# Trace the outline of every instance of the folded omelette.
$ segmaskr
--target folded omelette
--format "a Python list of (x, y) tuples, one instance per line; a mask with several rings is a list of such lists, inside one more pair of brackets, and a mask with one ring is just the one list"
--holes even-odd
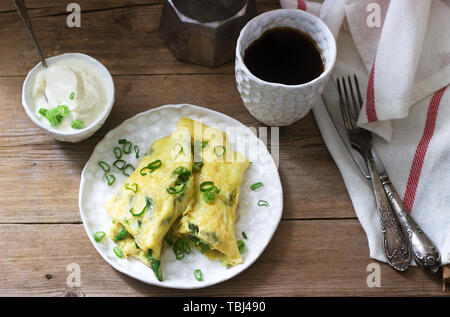
[[(236, 210), (239, 198), (240, 188), (244, 178), (244, 174), (250, 164), (248, 160), (243, 154), (234, 151), (227, 141), (226, 134), (219, 130), (183, 117), (178, 123), (177, 128), (184, 127), (189, 131), (193, 141), (195, 193), (195, 204), (190, 205), (186, 210), (182, 218), (173, 225), (172, 232), (175, 236), (183, 236), (193, 238), (197, 245), (201, 246), (204, 252), (209, 258), (219, 260), (225, 265), (235, 265), (242, 262), (235, 237), (234, 230), (236, 215)], [(214, 196), (212, 200), (210, 196)]]
[(227, 140), (225, 133), (190, 119), (182, 118), (178, 123), (175, 132), (169, 136), (156, 141), (133, 173), (115, 195), (108, 200), (105, 207), (114, 221), (108, 236), (116, 242), (125, 256), (134, 256), (152, 268), (157, 278), (162, 281), (160, 258), (164, 238), (170, 229), (172, 236), (190, 241), (192, 245), (199, 246), (204, 254), (211, 259), (219, 260), (225, 265), (235, 265), (242, 262), (234, 234), (234, 228), (236, 217), (236, 209), (245, 172), (250, 164), (248, 160), (243, 154), (233, 151)]
[(192, 173), (191, 137), (187, 129), (177, 129), (172, 135), (157, 140), (151, 147), (150, 151), (144, 156), (136, 169), (128, 178), (115, 195), (109, 199), (105, 205), (107, 211), (113, 220), (113, 226), (109, 235), (119, 246), (125, 255), (132, 255), (137, 256), (153, 269), (157, 278), (161, 281), (162, 275), (159, 261), (164, 237), (172, 225), (194, 201), (194, 183)]

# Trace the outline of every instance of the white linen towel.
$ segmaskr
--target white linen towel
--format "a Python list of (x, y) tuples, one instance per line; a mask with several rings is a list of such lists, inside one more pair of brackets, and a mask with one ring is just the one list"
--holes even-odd
[[(450, 92), (447, 88), (450, 82), (450, 14), (449, 1), (429, 0), (416, 1), (412, 0), (327, 0), (322, 4), (300, 0), (279, 0), (283, 8), (302, 9), (319, 16), (329, 27), (337, 39), (338, 55), (333, 78), (356, 73), (365, 94), (364, 106), (359, 117), (359, 125), (374, 132), (379, 137), (375, 137), (374, 146), (377, 153), (381, 158), (392, 181), (414, 219), (428, 235), (440, 251), (443, 264), (450, 264)], [(355, 209), (357, 216), (367, 235), (371, 258), (386, 262), (382, 249), (379, 217), (370, 183), (364, 178), (354, 164), (336, 132), (321, 100), (313, 109), (314, 114), (325, 142), (341, 173)]]

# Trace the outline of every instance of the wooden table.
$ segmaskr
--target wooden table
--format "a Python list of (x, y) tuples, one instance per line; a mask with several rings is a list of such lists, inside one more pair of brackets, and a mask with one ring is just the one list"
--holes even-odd
[[(78, 0), (82, 10), (80, 28), (67, 28), (66, 23), (68, 1), (40, 0), (28, 1), (31, 19), (41, 46), (48, 56), (69, 52), (83, 52), (100, 60), (112, 73), (116, 88), (116, 101), (111, 114), (103, 127), (91, 138), (79, 144), (61, 143), (49, 137), (29, 120), (21, 105), (21, 89), (26, 74), (39, 60), (32, 43), (10, 1), (2, 0), (0, 4), (0, 154), (2, 161), (0, 168), (0, 249), (2, 254), (0, 262), (0, 295), (89, 296), (173, 296), (202, 295), (233, 296), (315, 296), (360, 295), (365, 296), (442, 295), (440, 277), (412, 267), (401, 275), (381, 263), (381, 287), (369, 288), (366, 283), (368, 265), (375, 262), (369, 255), (366, 237), (357, 219), (342, 179), (321, 137), (312, 114), (292, 125), (280, 129), (280, 174), (284, 190), (284, 208), (282, 220), (273, 239), (263, 254), (250, 268), (231, 280), (209, 288), (191, 291), (173, 290), (147, 285), (119, 273), (105, 262), (90, 243), (82, 225), (78, 208), (78, 192), (81, 171), (96, 145), (108, 131), (139, 112), (169, 103), (190, 103), (220, 111), (250, 126), (262, 126), (244, 108), (236, 88), (233, 62), (217, 68), (202, 67), (177, 61), (164, 44), (157, 30), (162, 7), (162, 0)], [(67, 265), (77, 262), (81, 268), (81, 288), (67, 287)], [(257, 2), (259, 12), (279, 8), (278, 0), (262, 0)]]

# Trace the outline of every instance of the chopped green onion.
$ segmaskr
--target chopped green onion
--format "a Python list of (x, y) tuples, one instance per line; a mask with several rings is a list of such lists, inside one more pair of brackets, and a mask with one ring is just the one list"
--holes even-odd
[(160, 261), (156, 259), (152, 256), (152, 250), (150, 249), (149, 248), (147, 256), (148, 260), (151, 264), (151, 266), (156, 278), (160, 281), (162, 281), (162, 273), (160, 263)]
[(179, 180), (177, 180), (176, 182), (175, 180), (174, 186), (167, 188), (167, 192), (170, 194), (179, 194), (183, 192), (185, 188), (186, 185), (187, 184)]
[(223, 156), (226, 152), (226, 148), (222, 145), (219, 145), (214, 147), (214, 153), (215, 153), (217, 157), (219, 157)]
[(139, 213), (135, 213), (134, 208), (131, 208), (130, 211), (133, 216), (138, 217), (143, 215), (147, 209), (151, 206), (153, 202), (151, 198), (147, 197), (146, 198), (146, 203), (144, 207)]
[(122, 157), (122, 149), (121, 151), (120, 147), (114, 147), (113, 150), (114, 154), (116, 158), (117, 159), (121, 159)]
[(178, 179), (183, 182), (187, 182), (188, 181), (191, 174), (191, 173), (187, 168), (183, 167), (177, 167), (173, 172), (173, 174), (178, 175)]
[(102, 240), (106, 235), (106, 233), (102, 231), (99, 231), (95, 233), (94, 234), (93, 236), (96, 242), (101, 242)]
[[(131, 164), (127, 164), (122, 170), (122, 172), (125, 176), (129, 177), (131, 174), (135, 169)], [(131, 169), (131, 173), (129, 174), (125, 171), (129, 170)]]
[(247, 239), (247, 236), (245, 232), (243, 230), (242, 235), (244, 239)]
[(49, 109), (40, 108), (39, 112), (40, 114), (47, 118), (51, 126), (56, 126), (60, 124), (61, 123), (63, 118), (68, 115), (70, 111), (68, 106), (64, 105), (59, 105), (59, 106)]
[(115, 246), (113, 250), (117, 257), (122, 258), (124, 257), (124, 255), (120, 248), (117, 246)]
[(71, 127), (74, 129), (83, 129), (84, 127), (84, 122), (80, 120), (76, 120), (78, 119), (71, 121)]
[(210, 181), (205, 181), (200, 184), (200, 190), (201, 192), (205, 192), (211, 190), (213, 190), (215, 186), (214, 187), (214, 182)]
[(75, 94), (75, 92), (71, 92), (70, 97), (69, 95), (70, 100), (74, 100)]
[(118, 143), (120, 144), (124, 144), (128, 142), (127, 139), (119, 139)]
[(238, 249), (240, 254), (241, 253), (245, 252), (245, 244), (242, 240), (238, 240), (237, 243)]
[(45, 117), (48, 111), (48, 110), (44, 108), (40, 108), (39, 110), (39, 114), (40, 114)]
[(114, 238), (114, 240), (115, 242), (125, 239), (128, 235), (129, 234), (127, 230), (124, 227)]
[(136, 159), (140, 158), (139, 157), (139, 149), (138, 145), (135, 145), (134, 147), (134, 151), (136, 155)]
[(111, 174), (110, 174), (107, 172), (105, 172), (104, 176), (106, 180), (108, 185), (111, 186), (115, 181), (115, 176)]
[(216, 191), (214, 190), (210, 190), (205, 192), (204, 192), (202, 196), (203, 201), (204, 201), (209, 204), (210, 204), (215, 201), (215, 195)]
[(202, 274), (201, 270), (197, 269), (194, 272), (194, 278), (195, 276), (196, 280), (201, 281), (203, 281)]
[(188, 226), (191, 231), (191, 234), (194, 235), (198, 234), (199, 230), (198, 226), (192, 223), (188, 223), (190, 224)]
[(173, 251), (177, 260), (180, 260), (185, 257), (183, 256), (186, 254), (190, 254), (191, 250), (188, 241), (184, 239), (178, 239), (174, 244), (172, 250), (173, 248)]
[(258, 206), (265, 206), (265, 207), (269, 206), (269, 203), (267, 201), (263, 200), (259, 200), (258, 202)]
[[(149, 173), (153, 173), (154, 171), (162, 166), (162, 164), (161, 160), (156, 160), (150, 163), (145, 167), (140, 170), (140, 174), (143, 176), (147, 175)], [(149, 171), (147, 174), (146, 170), (150, 170)]]
[(203, 254), (210, 249), (209, 245), (205, 244), (204, 243), (201, 249), (201, 253)]
[(131, 152), (132, 147), (132, 143), (128, 141), (125, 141), (127, 142), (123, 144), (123, 152), (126, 154), (130, 154)]
[(137, 183), (132, 183), (131, 185), (127, 183), (125, 186), (126, 191), (127, 190), (130, 190), (134, 192), (135, 193), (137, 193), (138, 187)]
[(172, 246), (174, 244), (172, 236), (168, 233), (167, 233), (164, 238), (164, 239), (169, 246)]
[(99, 161), (98, 164), (102, 169), (105, 173), (106, 172), (110, 171), (110, 167), (109, 164), (103, 161)]
[(135, 245), (136, 249), (140, 249), (140, 248), (135, 241)]
[(194, 162), (193, 164), (193, 168), (196, 172), (200, 172), (201, 169), (203, 165), (203, 162)]
[(119, 160), (116, 160), (113, 164), (113, 166), (120, 170), (123, 170), (124, 168), (127, 164), (125, 160), (117, 159)]
[(255, 183), (250, 186), (251, 190), (255, 191), (263, 187), (263, 183), (262, 182), (259, 182)]

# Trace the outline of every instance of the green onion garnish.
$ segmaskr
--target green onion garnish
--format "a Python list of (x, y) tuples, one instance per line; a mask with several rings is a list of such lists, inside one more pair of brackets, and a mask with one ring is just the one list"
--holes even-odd
[(51, 126), (55, 126), (59, 125), (62, 121), (62, 119), (68, 115), (70, 111), (68, 106), (64, 105), (59, 105), (59, 106), (49, 109), (40, 108), (39, 112), (40, 114), (47, 118)]
[(255, 183), (250, 186), (251, 190), (255, 191), (263, 187), (263, 183), (262, 182), (259, 182)]
[(184, 239), (178, 239), (174, 244), (172, 250), (173, 248), (173, 251), (177, 260), (180, 260), (185, 257), (183, 256), (186, 254), (190, 254), (191, 250), (188, 241)]
[(39, 110), (39, 114), (40, 114), (45, 117), (48, 111), (48, 110), (44, 108), (40, 108)]
[(99, 231), (95, 233), (94, 234), (93, 236), (96, 242), (101, 242), (102, 240), (106, 235), (106, 233), (102, 231)]
[(203, 162), (194, 162), (193, 164), (193, 168), (196, 172), (200, 172), (201, 169), (203, 165)]
[(269, 203), (267, 201), (263, 200), (259, 200), (258, 202), (258, 206), (267, 206), (265, 207), (269, 206)]
[(76, 120), (78, 119), (71, 121), (71, 127), (74, 129), (83, 129), (84, 127), (84, 122), (80, 120)]
[(183, 167), (177, 167), (173, 172), (173, 174), (178, 175), (178, 179), (183, 182), (187, 182), (188, 181), (191, 174), (191, 173), (187, 168)]
[(130, 190), (134, 192), (135, 193), (137, 193), (138, 187), (137, 183), (132, 183), (131, 185), (127, 183), (125, 186), (126, 191), (127, 190)]
[(115, 242), (125, 239), (128, 235), (129, 234), (127, 230), (124, 227), (114, 238), (114, 240)]
[(127, 139), (119, 139), (118, 142), (120, 144), (124, 144), (128, 142)]
[(167, 188), (167, 192), (170, 194), (179, 194), (183, 192), (185, 188), (186, 185), (187, 184), (179, 180), (177, 180), (176, 182), (175, 180), (174, 186)]
[(140, 249), (140, 248), (135, 241), (135, 245), (136, 249)]
[(194, 235), (198, 234), (199, 230), (198, 226), (192, 223), (188, 223), (190, 224), (188, 226), (191, 231), (191, 234)]
[(136, 159), (140, 158), (139, 157), (139, 149), (138, 145), (135, 145), (134, 147), (134, 151), (136, 155)]
[(110, 174), (107, 172), (105, 172), (104, 176), (106, 180), (108, 185), (111, 186), (115, 181), (115, 176), (111, 174)]
[(69, 95), (70, 100), (73, 100), (75, 96), (75, 92), (71, 92), (70, 97)]
[(172, 236), (168, 233), (167, 233), (164, 238), (164, 239), (169, 246), (172, 246), (174, 244)]
[[(145, 167), (140, 170), (140, 174), (143, 176), (147, 175), (148, 174), (153, 173), (154, 171), (162, 166), (162, 164), (161, 160), (156, 160), (150, 163)], [(147, 170), (149, 170), (148, 172), (147, 174)]]
[(102, 169), (104, 172), (108, 172), (110, 169), (110, 168), (109, 164), (103, 161), (99, 161), (98, 164)]
[(132, 143), (128, 141), (125, 141), (127, 142), (123, 144), (123, 152), (126, 154), (130, 154), (132, 149)]
[(142, 216), (145, 212), (152, 204), (153, 202), (151, 198), (147, 197), (146, 198), (146, 203), (144, 207), (139, 213), (135, 213), (134, 208), (132, 208), (131, 207), (130, 212), (133, 216), (138, 217)]
[(247, 239), (247, 236), (245, 232), (242, 232), (242, 235), (244, 239)]
[(240, 254), (241, 253), (245, 252), (245, 244), (242, 240), (238, 240), (237, 243), (238, 249)]
[(117, 257), (122, 258), (124, 257), (124, 255), (120, 248), (117, 246), (115, 246), (113, 250)]
[(113, 164), (113, 166), (120, 170), (123, 170), (124, 168), (127, 164), (125, 160), (117, 159), (119, 160), (116, 160)]
[[(127, 164), (122, 170), (122, 172), (125, 176), (129, 177), (131, 174), (135, 169), (131, 164)], [(130, 174), (126, 172), (127, 170), (131, 170)]]
[(203, 244), (201, 249), (201, 253), (203, 254), (207, 251), (208, 251), (210, 247), (208, 246), (210, 245), (204, 244)]
[(215, 195), (216, 191), (214, 190), (210, 190), (205, 192), (204, 192), (202, 196), (203, 201), (204, 201), (209, 204), (210, 204), (215, 201)]
[(223, 156), (226, 152), (226, 148), (222, 145), (219, 145), (214, 147), (214, 153), (215, 153), (217, 157), (219, 157)]
[(210, 181), (206, 181), (200, 184), (200, 190), (201, 192), (205, 192), (211, 190), (213, 190), (215, 186), (214, 187), (214, 182)]
[(116, 158), (117, 159), (121, 159), (122, 155), (122, 149), (121, 151), (120, 147), (114, 147), (113, 150), (114, 154)]
[(197, 269), (194, 272), (194, 278), (195, 276), (196, 280), (201, 281), (203, 281), (202, 274), (201, 270)]
[(162, 273), (160, 265), (160, 261), (156, 259), (152, 256), (152, 251), (150, 248), (148, 251), (147, 257), (149, 261), (151, 264), (151, 266), (156, 278), (160, 281), (162, 281)]

